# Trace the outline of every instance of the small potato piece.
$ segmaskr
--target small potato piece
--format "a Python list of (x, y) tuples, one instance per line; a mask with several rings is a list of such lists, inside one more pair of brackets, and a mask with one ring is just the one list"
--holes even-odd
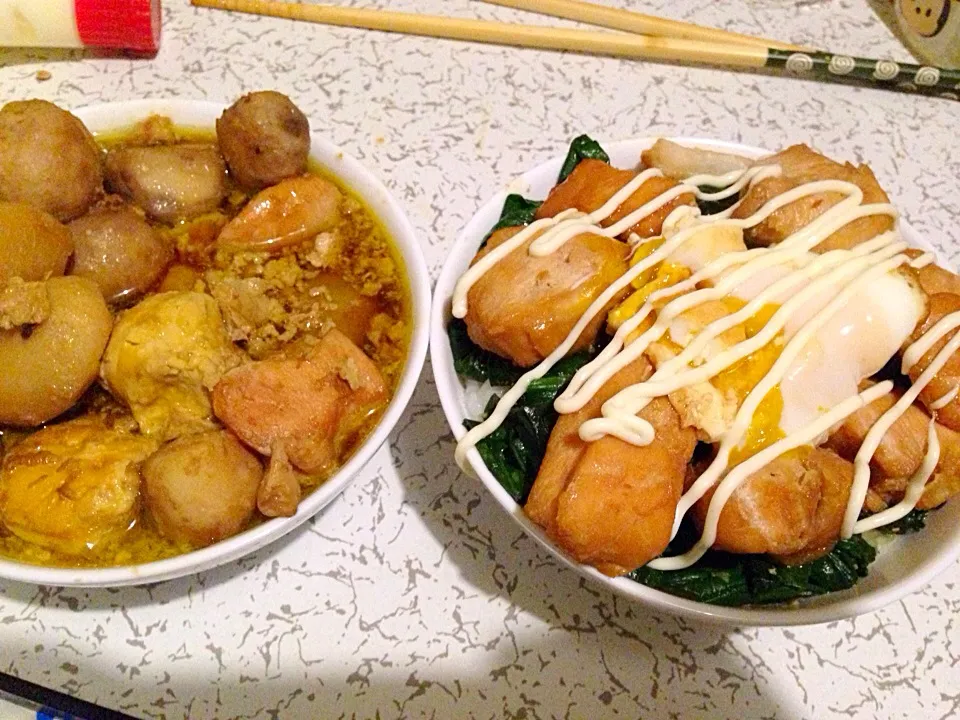
[(146, 434), (167, 439), (214, 428), (209, 393), (224, 373), (242, 362), (242, 354), (229, 340), (216, 302), (209, 295), (193, 292), (170, 292), (150, 296), (122, 314), (117, 322), (103, 358), (101, 375), (110, 392), (128, 404), (142, 431)]
[(92, 136), (79, 119), (49, 102), (38, 100), (9, 102), (0, 111), (0, 200), (27, 203), (47, 212), (59, 220), (65, 222), (82, 215), (93, 203), (102, 186), (103, 175), (100, 150)]
[(310, 141), (308, 119), (286, 95), (273, 91), (260, 91), (243, 96), (224, 112), (216, 123), (219, 145), (231, 173), (240, 185), (251, 190), (257, 190), (306, 172)]
[(18, 203), (0, 202), (0, 285), (17, 276), (26, 281), (39, 281), (51, 276), (62, 276), (74, 247), (73, 239), (68, 229), (52, 216), (29, 205)]
[(256, 194), (233, 220), (223, 228), (217, 240), (218, 245), (231, 249), (265, 251), (281, 249), (301, 242), (333, 228), (339, 220), (339, 206), (342, 195), (333, 183), (315, 175), (307, 175), (283, 181)]
[(169, 223), (190, 219), (217, 209), (226, 195), (226, 168), (216, 146), (189, 142), (188, 144), (117, 148), (109, 152), (106, 161), (106, 179), (109, 188), (127, 198), (156, 220)]
[(722, 175), (736, 171), (745, 171), (752, 162), (743, 156), (681, 145), (662, 138), (656, 141), (652, 147), (642, 153), (642, 161), (645, 166), (659, 169), (668, 177), (678, 180), (684, 180), (689, 177), (701, 174)]
[(97, 283), (108, 303), (144, 293), (156, 283), (173, 257), (173, 248), (134, 210), (125, 207), (113, 210), (107, 209), (92, 212), (70, 223), (76, 248), (71, 274), (89, 278)]
[(18, 537), (45, 548), (71, 555), (82, 555), (96, 549), (97, 544), (120, 537), (136, 522), (139, 510), (140, 463), (157, 448), (156, 442), (130, 432), (119, 424), (112, 426), (97, 416), (86, 416), (72, 421), (47, 427), (19, 442), (6, 455), (0, 468), (0, 522)]
[(33, 426), (52, 419), (69, 408), (96, 378), (100, 360), (112, 329), (112, 317), (97, 286), (88, 279), (76, 277), (52, 278), (44, 283), (49, 299), (49, 313), (45, 320), (28, 331), (21, 327), (0, 332), (0, 425)]
[(216, 430), (180, 438), (166, 445), (148, 459), (143, 466), (143, 489), (146, 508), (162, 535), (173, 541), (185, 541), (196, 547), (208, 546), (239, 533), (252, 517), (256, 504), (257, 492), (263, 472), (260, 462), (230, 432)]

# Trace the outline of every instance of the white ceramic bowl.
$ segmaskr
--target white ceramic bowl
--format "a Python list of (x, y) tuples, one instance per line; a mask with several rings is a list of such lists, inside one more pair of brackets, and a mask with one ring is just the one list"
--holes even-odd
[[(212, 546), (173, 558), (144, 564), (98, 569), (58, 569), (0, 560), (0, 577), (29, 583), (60, 586), (104, 587), (151, 583), (197, 573), (234, 560), (250, 553), (285, 535), (309, 519), (341, 493), (382, 445), (406, 408), (420, 376), (427, 350), (430, 297), (430, 279), (417, 237), (400, 204), (377, 178), (355, 160), (314, 132), (311, 138), (311, 159), (332, 173), (363, 199), (367, 207), (379, 218), (403, 259), (410, 290), (413, 328), (406, 365), (395, 393), (379, 424), (343, 467), (319, 488), (302, 500), (294, 517), (271, 520)], [(212, 129), (226, 106), (214, 103), (182, 100), (145, 100), (93, 106), (74, 111), (93, 133), (125, 128), (152, 114), (168, 115), (180, 126)]]
[[(746, 608), (726, 608), (680, 598), (624, 578), (610, 579), (591, 567), (572, 561), (528, 518), (485, 466), (477, 450), (473, 448), (467, 456), (470, 464), (492, 495), (523, 529), (562, 562), (584, 576), (619, 594), (661, 610), (725, 624), (767, 626), (803, 625), (830, 621), (870, 612), (920, 589), (960, 555), (960, 502), (954, 501), (928, 517), (927, 527), (920, 533), (899, 538), (883, 548), (870, 568), (870, 574), (853, 588), (785, 606)], [(458, 440), (466, 433), (462, 423), (467, 417), (462, 384), (455, 372), (446, 329), (450, 317), (450, 302), (455, 283), (467, 268), (483, 238), (498, 219), (507, 194), (513, 192), (541, 200), (555, 184), (563, 159), (557, 158), (526, 173), (480, 209), (454, 244), (435, 288), (431, 322), (431, 358), (437, 389), (449, 424)], [(652, 144), (653, 139), (638, 139), (605, 145), (613, 165), (624, 168), (636, 167), (641, 152)], [(679, 138), (686, 144), (758, 157), (769, 153), (758, 148), (717, 141)], [(933, 248), (904, 223), (903, 234), (908, 243), (927, 249)]]

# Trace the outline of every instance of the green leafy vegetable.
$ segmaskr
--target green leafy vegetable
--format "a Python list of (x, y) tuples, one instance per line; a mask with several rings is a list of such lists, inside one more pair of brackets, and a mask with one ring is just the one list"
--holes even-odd
[[(729, 208), (737, 202), (740, 198), (739, 193), (735, 193), (729, 197), (718, 200), (697, 200), (697, 204), (700, 210), (703, 215), (711, 215), (719, 213)], [(720, 187), (706, 186), (701, 186), (700, 190), (705, 193), (715, 193), (725, 188)]]
[(594, 159), (609, 163), (610, 158), (600, 145), (587, 135), (580, 135), (572, 141), (571, 145), (558, 177), (558, 184), (566, 180), (583, 159)]
[(925, 527), (927, 514), (930, 511), (914, 509), (901, 519), (879, 529), (883, 532), (898, 535), (908, 534), (920, 531)]
[(634, 571), (630, 577), (646, 585), (689, 599), (720, 605), (759, 605), (785, 602), (851, 588), (860, 578), (867, 576), (869, 564), (876, 558), (876, 550), (859, 535), (839, 542), (830, 553), (809, 563), (795, 566), (784, 566), (762, 556), (730, 554), (710, 551), (694, 567), (677, 571), (659, 571), (644, 567)]
[(493, 233), (502, 228), (522, 226), (532, 222), (538, 208), (542, 205), (542, 201), (529, 200), (517, 194), (509, 194), (505, 200), (502, 212), (499, 220), (484, 239), (484, 243)]
[[(500, 427), (477, 444), (478, 451), (488, 468), (516, 502), (524, 503), (543, 459), (551, 430), (557, 419), (552, 407), (533, 407), (519, 404), (513, 407)], [(499, 398), (493, 397), (487, 413), (492, 410)], [(468, 429), (475, 426), (477, 422), (467, 422)]]
[[(577, 370), (591, 358), (591, 353), (582, 352), (563, 359), (543, 377), (533, 381), (515, 406), (511, 409), (503, 423), (490, 435), (477, 444), (478, 452), (491, 472), (517, 503), (523, 504), (533, 484), (545, 454), (548, 440), (558, 416), (553, 407), (554, 399), (561, 393)], [(500, 399), (494, 395), (485, 410), (484, 417), (488, 417)], [(475, 426), (476, 422), (468, 422), (468, 428)]]
[(480, 381), (488, 381), (492, 384), (505, 386), (514, 384), (524, 371), (503, 358), (476, 345), (470, 340), (465, 323), (458, 319), (452, 319), (447, 329), (456, 372), (462, 377)]
[(701, 560), (695, 567), (677, 571), (663, 571), (642, 567), (630, 573), (629, 577), (644, 585), (681, 597), (711, 604), (727, 606), (740, 606), (749, 602), (750, 596), (743, 565), (732, 565), (728, 567), (704, 567)]
[[(488, 468), (515, 501), (522, 504), (530, 491), (546, 451), (547, 442), (557, 417), (552, 404), (578, 369), (590, 359), (591, 354), (584, 352), (565, 358), (559, 362), (543, 377), (533, 381), (515, 406), (511, 409), (503, 423), (492, 433), (477, 444), (478, 451)], [(488, 418), (500, 398), (494, 395), (483, 414)], [(463, 364), (473, 371), (481, 364), (474, 359)], [(485, 353), (474, 345), (474, 356)], [(468, 430), (478, 422), (467, 421)], [(458, 360), (455, 352), (455, 363), (466, 359), (466, 354)], [(469, 349), (460, 345), (461, 351)]]

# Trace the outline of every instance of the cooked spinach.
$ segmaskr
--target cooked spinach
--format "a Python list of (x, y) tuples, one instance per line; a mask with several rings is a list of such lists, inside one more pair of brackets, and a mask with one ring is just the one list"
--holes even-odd
[(505, 359), (478, 346), (470, 340), (465, 322), (459, 319), (451, 319), (447, 329), (455, 369), (458, 375), (481, 382), (488, 381), (494, 385), (512, 385), (525, 372)]
[(860, 579), (867, 575), (869, 565), (876, 558), (876, 550), (859, 535), (846, 540), (841, 540), (830, 553), (809, 563), (795, 566), (783, 566), (763, 556), (732, 554), (710, 551), (693, 567), (677, 571), (659, 571), (644, 566), (630, 573), (631, 578), (641, 583), (688, 599), (720, 605), (736, 606), (781, 603), (850, 588)]
[[(583, 352), (564, 358), (543, 377), (533, 381), (501, 425), (492, 433), (477, 444), (479, 454), (491, 472), (517, 503), (524, 503), (536, 476), (546, 451), (547, 442), (557, 417), (552, 403), (566, 386), (577, 370), (590, 359), (591, 353)], [(483, 414), (488, 417), (500, 398), (494, 395)], [(478, 422), (467, 421), (468, 430)]]
[(484, 239), (484, 243), (496, 231), (503, 228), (527, 225), (533, 221), (537, 209), (542, 205), (542, 201), (529, 200), (518, 194), (509, 194), (505, 200), (500, 218)]
[(597, 141), (584, 134), (577, 137), (572, 142), (558, 177), (558, 184), (566, 180), (583, 159), (594, 159), (606, 162), (610, 161), (609, 157)]
[(881, 532), (897, 535), (909, 534), (920, 531), (925, 527), (927, 514), (931, 511), (915, 509), (901, 519), (880, 528)]
[[(711, 215), (719, 213), (733, 206), (740, 198), (739, 193), (735, 193), (729, 197), (718, 200), (703, 200), (697, 199), (697, 204), (700, 210), (703, 215)], [(722, 187), (706, 186), (700, 186), (700, 190), (705, 193), (713, 193), (718, 192), (723, 189)]]
[[(544, 455), (551, 430), (556, 420), (556, 415), (551, 406), (532, 407), (519, 403), (511, 409), (503, 423), (492, 433), (477, 444), (477, 449), (486, 466), (517, 503), (524, 503), (536, 476)], [(487, 415), (500, 398), (493, 397)], [(471, 428), (479, 423), (467, 422), (467, 427)]]

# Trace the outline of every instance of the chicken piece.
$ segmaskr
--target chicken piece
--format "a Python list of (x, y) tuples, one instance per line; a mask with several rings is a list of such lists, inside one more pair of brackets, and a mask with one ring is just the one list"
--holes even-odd
[[(902, 499), (908, 480), (919, 468), (925, 456), (930, 418), (921, 408), (913, 404), (893, 425), (884, 436), (870, 463), (871, 471), (870, 490), (875, 502), (866, 506), (869, 510), (876, 512)], [(920, 510), (933, 508), (960, 491), (960, 433), (937, 423), (935, 428), (940, 446), (940, 458), (933, 475), (928, 481), (917, 506)], [(890, 409), (898, 399), (898, 394), (894, 393), (880, 398), (846, 419), (832, 434), (825, 445), (837, 452), (840, 456), (852, 461), (870, 429), (884, 412)]]
[[(617, 169), (599, 160), (588, 159), (581, 161), (565, 181), (554, 187), (535, 215), (537, 219), (552, 217), (565, 210), (573, 208), (586, 213), (592, 212), (600, 208), (622, 188), (637, 175), (634, 171)], [(647, 181), (601, 224), (606, 227), (615, 223), (666, 191), (676, 186), (678, 182), (666, 177), (655, 177)], [(621, 235), (624, 239), (634, 232), (642, 238), (654, 237), (660, 234), (663, 222), (674, 209), (681, 205), (696, 205), (693, 193), (686, 193), (671, 201), (638, 222)]]
[[(824, 180), (839, 180), (855, 184), (863, 191), (863, 204), (886, 203), (890, 200), (867, 165), (839, 164), (803, 145), (795, 145), (779, 153), (757, 161), (757, 165), (779, 165), (783, 171), (779, 177), (765, 179), (753, 185), (733, 214), (734, 218), (742, 219), (751, 216), (770, 200), (805, 183)], [(817, 193), (793, 202), (771, 214), (766, 220), (744, 232), (750, 246), (768, 246), (778, 243), (807, 225), (845, 197), (839, 193)], [(828, 237), (813, 250), (820, 253), (835, 249), (848, 249), (892, 229), (895, 223), (890, 215), (874, 215), (855, 220)]]
[(621, 389), (644, 380), (651, 374), (651, 367), (645, 359), (639, 359), (616, 374), (581, 411), (560, 417), (550, 436), (546, 454), (524, 510), (558, 545), (578, 561), (592, 565), (605, 574), (615, 576), (631, 571), (661, 554), (669, 541), (677, 505), (683, 489), (685, 475), (696, 441), (692, 430), (681, 428), (677, 414), (665, 398), (656, 398), (639, 415), (654, 425), (656, 440), (650, 446), (639, 447), (610, 436), (588, 444), (577, 435), (580, 425), (588, 419), (598, 417), (603, 403)]
[[(928, 408), (960, 385), (960, 351), (953, 354), (920, 393), (919, 401)], [(945, 316), (960, 311), (960, 295), (944, 293), (939, 293), (931, 296), (929, 300), (929, 312), (926, 318), (917, 328), (908, 342), (913, 343)], [(908, 372), (910, 378), (914, 383), (957, 331), (949, 333), (934, 345)], [(960, 397), (955, 397), (951, 402), (937, 411), (938, 422), (955, 431), (960, 431)]]
[(667, 177), (677, 180), (684, 180), (692, 176), (701, 174), (722, 175), (732, 172), (746, 170), (752, 162), (743, 156), (684, 146), (661, 138), (656, 141), (652, 147), (641, 154), (643, 166), (659, 168)]
[(7, 453), (0, 468), (0, 524), (25, 541), (68, 555), (82, 555), (97, 550), (101, 544), (119, 538), (137, 522), (139, 509), (140, 464), (157, 448), (158, 443), (152, 439), (131, 432), (120, 424), (112, 427), (99, 417), (87, 416), (62, 424), (48, 426), (21, 441)]
[(209, 393), (225, 373), (242, 362), (243, 354), (230, 342), (217, 305), (211, 296), (195, 292), (170, 292), (151, 296), (122, 314), (116, 324), (101, 365), (101, 377), (110, 391), (129, 406), (142, 431), (165, 440), (214, 428)]
[(213, 407), (217, 417), (249, 445), (264, 455), (270, 455), (278, 442), (282, 442), (291, 463), (308, 474), (316, 475), (331, 472), (345, 449), (370, 415), (378, 410), (388, 399), (387, 385), (376, 365), (340, 331), (331, 330), (301, 358), (289, 357), (253, 362), (227, 373), (213, 389)]
[(259, 460), (230, 433), (222, 430), (214, 430), (179, 438), (165, 445), (143, 464), (143, 493), (147, 510), (162, 535), (170, 540), (187, 543), (194, 547), (203, 547), (232, 536), (243, 530), (255, 513), (257, 491), (264, 473)]
[(265, 517), (291, 517), (296, 514), (301, 497), (300, 474), (291, 465), (285, 450), (283, 441), (278, 441), (273, 447), (268, 468), (258, 489), (256, 501), (257, 507)]
[(238, 250), (274, 251), (303, 242), (335, 227), (339, 220), (342, 194), (332, 182), (315, 175), (306, 175), (285, 180), (260, 192), (252, 198), (236, 217), (225, 226), (217, 238), (217, 244), (222, 247)]
[[(781, 456), (747, 478), (730, 497), (720, 515), (714, 549), (737, 553), (758, 554), (769, 553), (785, 557), (785, 561), (796, 563), (808, 561), (829, 551), (838, 538), (853, 479), (853, 465), (829, 450), (808, 447)], [(701, 531), (716, 485), (693, 507), (692, 516)]]
[[(572, 239), (556, 252), (543, 257), (532, 257), (528, 251), (533, 238), (498, 262), (473, 285), (468, 294), (468, 310), (465, 320), (471, 340), (523, 367), (535, 365), (557, 348), (567, 336), (593, 301), (611, 284), (627, 270), (628, 246), (616, 240), (593, 234), (581, 234)], [(604, 321), (608, 307), (588, 323), (572, 351), (583, 349), (592, 343)], [(475, 259), (475, 263), (523, 229), (505, 228), (494, 233)]]
[[(953, 272), (934, 263), (930, 263), (922, 268), (912, 270), (922, 289), (929, 295), (944, 293), (960, 295), (960, 276)], [(925, 251), (915, 248), (908, 248), (902, 252), (913, 259), (924, 255)]]
[(853, 482), (854, 469), (852, 463), (833, 452), (817, 447), (806, 460), (807, 464), (819, 470), (821, 477), (819, 499), (805, 545), (793, 553), (774, 556), (782, 563), (788, 565), (799, 565), (815, 560), (831, 551), (839, 538)]

